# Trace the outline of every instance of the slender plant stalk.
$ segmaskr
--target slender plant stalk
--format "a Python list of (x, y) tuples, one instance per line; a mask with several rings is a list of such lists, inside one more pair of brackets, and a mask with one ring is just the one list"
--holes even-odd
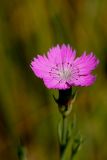
[(24, 147), (23, 146), (19, 146), (18, 149), (18, 159), (21, 160), (27, 160), (26, 155), (26, 151)]
[(62, 145), (66, 145), (67, 137), (67, 117), (65, 116), (61, 117), (63, 118), (63, 122), (62, 131)]
[(62, 116), (62, 125), (61, 136), (62, 134), (61, 139), (60, 150), (60, 154), (62, 160), (63, 158), (63, 156), (66, 148), (67, 140), (67, 117), (63, 115)]

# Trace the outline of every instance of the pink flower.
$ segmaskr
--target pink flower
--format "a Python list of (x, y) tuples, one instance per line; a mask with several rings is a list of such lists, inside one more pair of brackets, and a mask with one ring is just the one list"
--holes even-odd
[(47, 56), (46, 55), (40, 56), (42, 55), (38, 55), (31, 63), (31, 67), (35, 75), (43, 80), (46, 87), (52, 89), (67, 89), (73, 86), (89, 86), (93, 84), (96, 79), (96, 76), (92, 75), (92, 70), (94, 70), (99, 63), (99, 61), (96, 57), (92, 52), (89, 54), (87, 56), (85, 51), (82, 55), (81, 57), (75, 58), (76, 56), (76, 51), (74, 50), (68, 45), (63, 44), (63, 45), (60, 46), (58, 45), (52, 48), (48, 51)]

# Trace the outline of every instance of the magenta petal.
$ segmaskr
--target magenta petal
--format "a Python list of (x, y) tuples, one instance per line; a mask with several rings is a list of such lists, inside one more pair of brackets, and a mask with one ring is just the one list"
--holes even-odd
[(90, 55), (85, 55), (85, 52), (81, 57), (77, 58), (74, 62), (74, 64), (79, 70), (80, 75), (88, 74), (93, 70), (96, 68), (99, 63), (99, 61), (93, 54), (93, 53), (88, 54)]
[(88, 86), (92, 85), (95, 81), (96, 80), (96, 76), (92, 75), (87, 75), (85, 76), (81, 76), (76, 80), (74, 82), (75, 86)]
[(75, 49), (74, 52), (71, 47), (68, 45), (66, 46), (64, 43), (61, 47), (61, 51), (62, 61), (64, 63), (68, 62), (73, 63), (71, 62), (75, 59), (76, 53)]
[(53, 89), (67, 89), (68, 87), (66, 83), (58, 81), (58, 80), (50, 78), (46, 78), (42, 80), (44, 80), (44, 84), (48, 87), (46, 88)]

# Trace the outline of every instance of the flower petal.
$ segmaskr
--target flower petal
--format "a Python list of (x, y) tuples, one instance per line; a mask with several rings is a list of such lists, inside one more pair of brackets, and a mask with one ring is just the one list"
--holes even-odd
[(65, 82), (58, 79), (50, 78), (45, 78), (43, 79), (45, 86), (46, 84), (47, 88), (52, 89), (66, 89), (71, 87), (68, 87), (68, 86)]
[(75, 62), (74, 60), (74, 64), (79, 70), (79, 74), (82, 75), (90, 74), (91, 71), (94, 70), (99, 63), (99, 61), (96, 57), (96, 56), (92, 54), (94, 53), (90, 53), (89, 55), (86, 55), (85, 51), (84, 54), (80, 57), (76, 58)]
[(50, 65), (48, 58), (47, 60), (46, 56), (37, 56), (39, 57), (35, 58), (34, 59), (31, 63), (31, 67), (33, 71), (36, 75), (37, 77), (42, 78), (47, 75), (49, 74), (49, 69), (51, 69), (51, 63)]
[(95, 81), (96, 80), (96, 76), (90, 74), (85, 76), (80, 76), (78, 79), (74, 80), (74, 85), (77, 86), (88, 86), (92, 85)]
[(69, 46), (71, 45), (67, 45), (67, 47), (64, 43), (61, 47), (61, 51), (62, 61), (64, 63), (69, 63), (67, 62), (73, 63), (71, 62), (75, 59), (76, 53), (75, 49), (74, 52), (71, 47)]

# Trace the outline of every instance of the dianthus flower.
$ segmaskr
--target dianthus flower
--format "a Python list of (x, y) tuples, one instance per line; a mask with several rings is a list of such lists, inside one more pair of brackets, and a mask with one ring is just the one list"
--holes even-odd
[(31, 63), (31, 67), (35, 75), (43, 80), (46, 87), (52, 89), (61, 89), (63, 90), (71, 88), (73, 86), (89, 86), (93, 84), (96, 79), (96, 76), (92, 74), (92, 72), (96, 67), (99, 63), (99, 61), (96, 57), (92, 52), (89, 54), (87, 56), (85, 51), (82, 55), (82, 56), (76, 58), (76, 51), (71, 48), (70, 45), (66, 45), (64, 44), (60, 46), (58, 45), (52, 48), (48, 51), (47, 55), (42, 55), (44, 56), (38, 55)]

